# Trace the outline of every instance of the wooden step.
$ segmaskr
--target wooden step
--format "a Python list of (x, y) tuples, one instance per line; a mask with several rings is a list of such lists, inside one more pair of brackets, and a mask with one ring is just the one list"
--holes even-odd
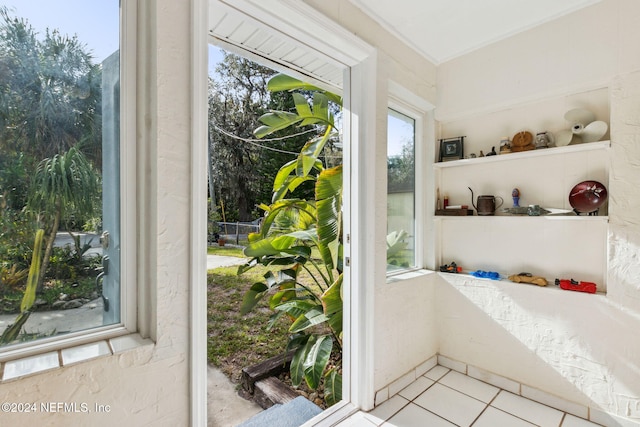
[(300, 395), (298, 394), (276, 377), (272, 376), (258, 381), (254, 384), (254, 401), (259, 404), (262, 408), (266, 409), (276, 404), (284, 404), (291, 401)]
[(256, 382), (268, 377), (276, 376), (288, 369), (295, 350), (290, 351), (279, 355), (252, 366), (243, 369), (240, 381), (243, 388), (247, 391), (252, 394), (254, 393), (254, 385)]

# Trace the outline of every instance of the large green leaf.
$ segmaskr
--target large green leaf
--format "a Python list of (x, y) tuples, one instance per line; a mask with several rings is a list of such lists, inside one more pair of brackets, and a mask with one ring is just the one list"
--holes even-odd
[[(270, 233), (272, 226), (276, 225), (281, 215), (292, 215), (294, 211), (298, 217), (296, 220), (292, 220), (293, 223), (300, 221), (307, 223), (311, 221), (315, 216), (315, 205), (305, 200), (297, 199), (284, 199), (274, 202), (273, 204), (266, 208), (266, 215), (263, 219), (262, 225), (259, 233), (262, 238), (267, 237)], [(250, 244), (256, 242), (260, 239), (255, 236), (250, 236), (249, 240)], [(305, 218), (301, 218), (300, 216), (306, 216)], [(288, 213), (281, 213), (291, 211)]]
[(295, 243), (296, 239), (293, 237), (284, 235), (280, 236), (270, 237), (249, 244), (244, 250), (244, 254), (248, 257), (257, 257), (280, 254), (288, 249)]
[(328, 107), (328, 97), (322, 93), (314, 93), (313, 98), (313, 110), (304, 96), (298, 93), (294, 93), (293, 98), (297, 114), (285, 111), (272, 111), (261, 116), (259, 119), (263, 124), (254, 131), (254, 135), (258, 138), (262, 138), (272, 133), (295, 125), (306, 126), (316, 124), (321, 124), (328, 127), (333, 127), (334, 123), (333, 116)]
[(337, 337), (341, 337), (343, 326), (343, 307), (342, 288), (343, 276), (341, 273), (335, 282), (325, 291), (321, 297), (324, 312), (328, 319), (327, 323)]
[(267, 292), (269, 288), (266, 284), (262, 283), (254, 283), (249, 290), (244, 295), (240, 310), (240, 314), (244, 315), (251, 311), (255, 306), (264, 296)]
[(258, 138), (262, 138), (274, 132), (296, 125), (304, 120), (304, 118), (296, 114), (283, 111), (272, 111), (261, 116), (259, 119), (264, 125), (259, 127), (254, 131), (254, 135)]
[(331, 101), (340, 106), (342, 106), (342, 98), (330, 92), (325, 91), (318, 87), (294, 78), (284, 74), (278, 74), (269, 79), (267, 86), (270, 91), (275, 92), (281, 91), (304, 90), (324, 93)]
[(342, 203), (342, 165), (333, 168), (324, 170), (319, 176), (316, 185), (316, 194), (317, 226), (319, 241), (319, 249), (324, 263), (331, 268), (333, 268), (338, 265), (339, 248), (340, 244)]
[(313, 344), (309, 342), (310, 336), (304, 335), (296, 338), (297, 349), (292, 358), (290, 365), (290, 373), (292, 385), (296, 387), (299, 386), (304, 378), (304, 363), (306, 359), (306, 355)]
[(324, 313), (321, 305), (313, 304), (313, 307), (308, 309), (303, 313), (300, 314), (290, 327), (289, 331), (293, 333), (303, 331), (311, 327), (318, 325), (327, 321), (328, 317)]
[(325, 374), (324, 385), (325, 401), (329, 407), (342, 400), (342, 375), (340, 375), (336, 369), (331, 369)]
[(323, 335), (319, 336), (314, 336), (308, 341), (307, 345), (312, 344), (307, 353), (303, 364), (304, 370), (304, 376), (308, 386), (312, 389), (317, 389), (329, 360), (333, 346), (333, 341), (331, 335)]
[(296, 190), (299, 186), (306, 182), (316, 179), (312, 176), (307, 175), (303, 177), (295, 176), (288, 176), (280, 187), (273, 193), (272, 200), (274, 202), (283, 199), (287, 194), (292, 192)]
[(297, 159), (296, 170), (296, 176), (307, 176), (319, 161), (319, 157), (321, 154), (332, 133), (332, 127), (328, 126), (326, 129), (324, 134), (311, 139), (304, 145)]
[[(279, 304), (275, 309), (279, 311), (287, 312), (286, 313), (295, 318), (304, 318), (307, 313), (312, 312), (316, 311), (321, 312), (317, 309), (318, 305), (317, 304), (307, 300), (302, 300), (296, 299)], [(291, 331), (294, 332), (300, 332), (298, 331)]]
[[(299, 116), (302, 117), (308, 118), (313, 116), (313, 113), (309, 104), (308, 104), (307, 100), (302, 94), (298, 93), (293, 93), (292, 96), (296, 110)], [(301, 125), (310, 124), (314, 123), (307, 123), (303, 122)]]

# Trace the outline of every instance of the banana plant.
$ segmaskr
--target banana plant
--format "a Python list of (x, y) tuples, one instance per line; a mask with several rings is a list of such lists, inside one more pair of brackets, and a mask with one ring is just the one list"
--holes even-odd
[[(340, 97), (280, 73), (269, 80), (268, 87), (271, 91), (306, 91), (310, 96), (297, 92), (292, 93), (296, 112), (272, 111), (259, 118), (263, 124), (253, 133), (258, 137), (264, 137), (276, 131), (295, 126), (315, 125), (318, 129), (318, 135), (310, 139), (301, 150), (297, 158), (281, 167), (274, 180), (271, 204), (259, 206), (266, 212), (260, 231), (249, 235), (249, 243), (244, 252), (250, 260), (238, 270), (239, 275), (257, 265), (264, 265), (274, 268), (264, 275), (264, 281), (253, 284), (245, 294), (241, 309), (241, 313), (248, 313), (263, 298), (268, 297), (270, 307), (274, 312), (269, 325), (284, 317), (291, 320), (289, 348), (295, 350), (290, 369), (292, 382), (296, 387), (304, 380), (311, 389), (317, 389), (324, 380), (326, 402), (330, 406), (341, 399), (342, 382), (340, 360), (330, 366), (331, 355), (335, 352), (342, 353), (342, 315), (343, 311), (342, 288), (342, 182), (343, 174), (342, 165), (326, 169), (321, 159), (321, 155), (330, 138), (336, 134), (334, 119), (329, 102), (342, 106)], [(312, 201), (293, 197), (296, 189), (303, 183), (313, 181), (315, 186), (315, 196)], [(300, 280), (303, 270), (311, 277), (311, 282)]]

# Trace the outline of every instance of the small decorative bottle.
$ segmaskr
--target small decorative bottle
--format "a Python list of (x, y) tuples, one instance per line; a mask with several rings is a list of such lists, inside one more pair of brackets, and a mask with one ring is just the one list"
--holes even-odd
[(514, 188), (512, 191), (513, 205), (514, 208), (519, 207), (521, 206), (519, 204), (520, 192), (518, 188)]

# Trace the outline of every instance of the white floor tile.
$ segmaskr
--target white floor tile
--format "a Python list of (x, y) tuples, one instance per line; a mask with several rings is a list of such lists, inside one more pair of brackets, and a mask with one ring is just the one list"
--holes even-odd
[(558, 427), (563, 417), (563, 413), (555, 409), (549, 407), (505, 391), (501, 391), (491, 405), (504, 411), (531, 422), (542, 427)]
[(597, 427), (601, 424), (596, 424), (584, 419), (568, 414), (567, 414), (564, 419), (562, 423), (562, 427)]
[(488, 407), (473, 425), (473, 427), (534, 427), (535, 425), (509, 414), (493, 407)]
[(368, 413), (380, 419), (384, 420), (388, 419), (405, 406), (410, 402), (408, 400), (398, 395), (392, 397), (379, 406), (378, 406)]
[(447, 373), (451, 370), (443, 366), (439, 365), (437, 365), (424, 374), (424, 376), (435, 381), (437, 381)]
[(459, 426), (469, 426), (478, 416), (487, 405), (482, 402), (440, 384), (435, 384), (415, 399), (414, 403), (452, 422)]
[(455, 425), (432, 413), (412, 403), (404, 408), (397, 414), (390, 419), (387, 423), (383, 424), (383, 427), (451, 427), (455, 427)]
[(388, 386), (389, 391), (389, 395), (392, 396), (396, 394), (403, 389), (415, 381), (416, 377), (415, 376), (415, 371), (413, 370), (395, 381)]
[(445, 385), (470, 396), (488, 404), (500, 391), (498, 388), (478, 380), (472, 378), (455, 371), (451, 371), (442, 378), (440, 379), (439, 383)]
[(404, 389), (399, 392), (399, 395), (409, 400), (412, 400), (422, 393), (435, 383), (434, 381), (425, 377), (420, 377)]

